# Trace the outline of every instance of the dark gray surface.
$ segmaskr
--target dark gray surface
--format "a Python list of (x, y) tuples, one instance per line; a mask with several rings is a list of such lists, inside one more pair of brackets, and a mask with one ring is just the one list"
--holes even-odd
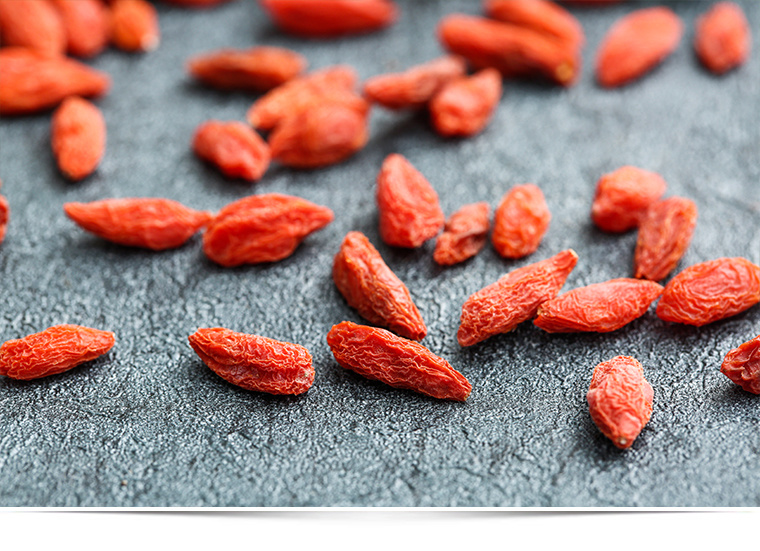
[[(76, 323), (115, 331), (118, 343), (107, 356), (67, 373), (34, 382), (0, 381), (0, 506), (760, 506), (760, 402), (718, 373), (725, 352), (760, 333), (760, 308), (700, 329), (663, 323), (651, 312), (626, 328), (607, 335), (547, 335), (530, 324), (471, 348), (461, 350), (455, 339), (461, 305), (469, 295), (506, 272), (572, 246), (581, 258), (565, 289), (630, 274), (636, 234), (605, 235), (590, 225), (589, 209), (597, 177), (626, 163), (660, 172), (669, 184), (668, 194), (693, 198), (700, 210), (693, 242), (679, 268), (720, 256), (742, 256), (760, 263), (760, 72), (760, 54), (738, 71), (718, 79), (700, 68), (691, 50), (694, 18), (710, 5), (706, 2), (671, 3), (687, 27), (679, 49), (661, 68), (632, 86), (609, 92), (593, 83), (593, 55), (606, 29), (633, 6), (575, 10), (588, 35), (582, 79), (570, 89), (509, 80), (493, 123), (479, 136), (465, 141), (441, 140), (430, 130), (424, 117), (373, 110), (370, 145), (348, 162), (319, 171), (299, 172), (275, 166), (256, 185), (227, 180), (192, 156), (189, 144), (194, 127), (208, 118), (242, 119), (253, 97), (213, 92), (190, 83), (182, 67), (189, 54), (261, 43), (291, 47), (305, 54), (314, 68), (340, 62), (356, 66), (362, 78), (427, 60), (441, 53), (433, 31), (438, 18), (451, 11), (478, 12), (475, 1), (406, 2), (398, 25), (382, 33), (330, 42), (301, 41), (277, 34), (253, 2), (239, 1), (207, 12), (160, 8), (163, 38), (159, 50), (142, 56), (109, 51), (92, 63), (113, 75), (113, 91), (99, 102), (108, 124), (108, 151), (97, 173), (81, 183), (68, 183), (57, 173), (49, 148), (49, 114), (0, 122), (0, 177), (12, 210), (7, 239), (0, 248), (1, 313), (0, 342), (62, 323)], [(62, 214), (62, 203), (111, 197), (160, 196), (212, 211), (251, 193), (295, 194), (336, 210), (336, 222), (308, 238), (290, 259), (268, 266), (222, 269), (204, 259), (198, 236), (181, 249), (158, 253), (114, 247), (84, 233)], [(469, 378), (474, 390), (466, 404), (443, 402), (362, 379), (336, 365), (324, 339), (330, 326), (345, 319), (362, 322), (337, 293), (330, 276), (331, 260), (349, 230), (363, 230), (411, 291), (430, 329), (424, 343)], [(535, 182), (543, 189), (554, 218), (537, 253), (517, 263), (500, 259), (490, 247), (470, 262), (445, 270), (432, 263), (432, 241), (416, 251), (393, 250), (379, 242), (373, 180), (386, 154), (402, 152), (434, 185), (448, 214), (467, 202), (486, 200), (493, 206), (514, 183)], [(187, 334), (206, 326), (220, 326), (298, 343), (311, 350), (317, 374), (313, 388), (303, 397), (276, 397), (245, 391), (224, 382), (204, 366), (187, 344)], [(619, 354), (638, 357), (655, 392), (653, 418), (630, 450), (621, 452), (602, 436), (589, 418), (585, 396), (594, 365)], [(743, 2), (754, 31), (760, 30), (760, 3)]]

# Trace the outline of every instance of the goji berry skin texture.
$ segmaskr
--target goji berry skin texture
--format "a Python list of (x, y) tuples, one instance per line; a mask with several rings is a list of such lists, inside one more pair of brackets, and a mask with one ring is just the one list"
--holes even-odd
[(61, 57), (48, 57), (28, 48), (0, 48), (0, 115), (23, 115), (37, 112), (56, 106), (68, 96), (76, 95), (89, 97), (102, 95), (107, 92), (110, 86), (110, 80), (108, 76), (72, 59)]
[(457, 78), (445, 85), (432, 99), (429, 104), (432, 124), (437, 133), (445, 137), (468, 137), (480, 133), (489, 123), (498, 105), (502, 92), (501, 75), (494, 69), (484, 69), (473, 75)]
[(376, 198), (379, 211), (379, 227), (381, 237), (385, 243), (391, 246), (410, 248), (420, 247), (425, 241), (437, 235), (444, 225), (444, 215), (439, 204), (438, 195), (428, 181), (409, 161), (399, 154), (390, 154), (384, 161), (377, 178)]
[(51, 124), (51, 143), (53, 152), (60, 170), (70, 180), (78, 181), (92, 174), (97, 167), (105, 151), (106, 143), (106, 125), (102, 114), (98, 108), (90, 102), (79, 97), (73, 96), (64, 100), (54, 113)]
[(486, 201), (472, 204), (466, 205), (450, 216), (445, 225), (445, 231), (437, 239), (433, 258), (438, 265), (448, 266), (460, 263), (476, 255), (485, 246), (490, 223), (489, 219), (490, 207)]
[(619, 278), (574, 289), (545, 302), (539, 306), (537, 316), (534, 322), (536, 326), (550, 333), (585, 332), (609, 332), (617, 330), (645, 314), (649, 307), (663, 293), (663, 287), (655, 282), (628, 278)]
[(207, 257), (221, 266), (228, 267), (278, 261), (290, 256), (308, 235), (328, 225), (335, 218), (333, 213), (328, 207), (320, 206), (298, 197), (272, 193), (247, 197), (229, 204), (222, 209), (218, 213), (208, 225), (203, 237), (203, 249)]
[(459, 344), (464, 347), (471, 346), (498, 334), (510, 332), (521, 323), (534, 317), (542, 303), (556, 296), (577, 263), (578, 257), (574, 250), (568, 249), (552, 257), (509, 272), (494, 283), (485, 287), (468, 298), (463, 306), (457, 337)]
[(672, 197), (653, 204), (641, 221), (634, 258), (634, 267), (635, 277), (658, 281), (664, 279), (676, 266), (685, 253), (690, 243), (696, 223), (698, 210), (696, 204), (687, 198)]
[(113, 243), (131, 247), (147, 248), (156, 251), (179, 247), (201, 228), (209, 222), (213, 216), (210, 212), (193, 210), (173, 200), (158, 198), (127, 198), (123, 199), (108, 199), (87, 203), (64, 203), (64, 210), (68, 217), (85, 230)]
[(60, 15), (52, 3), (47, 0), (0, 0), (0, 38), (4, 46), (11, 46), (31, 48), (46, 56), (51, 57), (63, 55), (66, 50), (66, 34)]
[(652, 388), (644, 376), (642, 365), (632, 357), (618, 356), (595, 367), (587, 397), (591, 418), (600, 430), (617, 448), (626, 449), (631, 446), (651, 417), (654, 393)]
[(484, 5), (484, 11), (488, 17), (511, 24), (528, 28), (548, 36), (577, 49), (583, 45), (585, 39), (583, 29), (578, 20), (562, 7), (547, 0), (485, 0)]
[(41, 332), (5, 342), (0, 348), (0, 375), (19, 380), (30, 380), (65, 372), (81, 364), (95, 359), (105, 354), (113, 347), (115, 340), (114, 333), (76, 325), (65, 324), (51, 327)]
[(385, 327), (398, 334), (409, 339), (420, 340), (427, 334), (427, 329), (420, 313), (413, 301), (408, 289), (386, 264), (377, 250), (361, 232), (352, 231), (346, 235), (334, 259), (333, 268), (333, 279), (336, 286), (349, 305), (357, 310), (359, 314), (371, 323)]
[(270, 164), (271, 154), (268, 144), (253, 130), (243, 123), (237, 121), (225, 122), (214, 120), (203, 123), (196, 129), (192, 143), (193, 149), (198, 157), (213, 164), (226, 176), (232, 178), (239, 178), (251, 181), (259, 180), (263, 176)]
[(666, 7), (654, 7), (635, 11), (618, 20), (608, 32), (599, 47), (596, 63), (596, 74), (598, 82), (605, 87), (616, 87), (625, 85), (641, 77), (656, 67), (678, 47), (683, 31), (683, 25), (678, 16)]
[(395, 4), (389, 0), (321, 0), (317, 2), (310, 0), (259, 0), (260, 5), (268, 12), (278, 27), (291, 34), (312, 38), (330, 38), (344, 35), (368, 33), (389, 26), (397, 20), (398, 10)]
[(190, 345), (205, 364), (218, 375), (230, 383), (245, 389), (277, 395), (296, 395), (305, 393), (312, 385), (315, 377), (315, 371), (312, 364), (312, 357), (306, 348), (299, 345), (280, 341), (261, 336), (236, 332), (223, 328), (203, 328), (188, 337)]
[(411, 68), (404, 72), (379, 75), (371, 78), (365, 82), (363, 90), (365, 98), (386, 108), (395, 110), (423, 108), (442, 87), (452, 80), (466, 74), (466, 64), (463, 58), (456, 56), (445, 56)]
[(306, 59), (301, 55), (288, 49), (272, 47), (258, 47), (245, 50), (224, 49), (193, 57), (187, 62), (187, 70), (193, 77), (207, 85), (222, 90), (235, 90), (261, 92), (270, 90), (294, 78), (303, 72), (307, 65)]
[(723, 361), (721, 367), (721, 372), (744, 390), (756, 394), (760, 394), (760, 336), (751, 340), (728, 352)]
[(657, 314), (662, 320), (697, 326), (702, 326), (740, 313), (760, 302), (760, 267), (741, 257), (726, 258), (724, 257), (690, 266), (675, 276), (666, 286), (657, 307)]
[(89, 58), (96, 56), (104, 50), (109, 41), (109, 17), (107, 9), (101, 0), (52, 0), (58, 11), (65, 30), (68, 53), (75, 56)]
[(710, 10), (701, 16), (696, 23), (696, 34), (694, 44), (695, 50), (702, 64), (715, 74), (723, 74), (741, 65), (748, 59), (751, 48), (751, 31), (743, 11), (737, 4), (730, 2), (720, 2), (713, 5)]
[(537, 250), (541, 241), (548, 230), (551, 219), (551, 215), (542, 192), (539, 187), (533, 184), (516, 185), (504, 195), (496, 211), (492, 236), (492, 242), (497, 252), (504, 258), (517, 259), (531, 254)]
[(337, 362), (344, 368), (353, 371), (366, 378), (379, 381), (396, 388), (411, 390), (434, 398), (465, 401), (472, 390), (471, 385), (463, 375), (452, 368), (447, 361), (437, 356), (419, 343), (399, 337), (386, 330), (345, 321), (332, 327), (327, 336), (327, 342)]
[(664, 179), (658, 174), (631, 166), (624, 166), (612, 172), (603, 175), (597, 183), (591, 211), (591, 219), (597, 227), (607, 232), (625, 232), (638, 227), (648, 208), (658, 200), (665, 193), (667, 185)]
[(155, 7), (145, 0), (111, 0), (110, 15), (111, 24), (110, 41), (117, 48), (127, 52), (145, 52), (155, 50), (160, 44), (160, 33), (158, 17)]

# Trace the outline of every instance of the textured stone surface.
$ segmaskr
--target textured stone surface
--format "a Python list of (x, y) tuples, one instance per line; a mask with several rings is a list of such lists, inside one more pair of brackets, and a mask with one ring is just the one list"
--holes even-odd
[[(635, 234), (605, 235), (592, 227), (588, 214), (597, 177), (626, 163), (661, 173), (669, 184), (667, 195), (683, 195), (696, 201), (700, 211), (693, 242), (679, 268), (720, 256), (743, 256), (760, 263), (760, 56), (756, 50), (747, 66), (718, 79), (701, 68), (692, 52), (693, 22), (710, 2), (671, 2), (688, 29), (678, 50), (663, 66), (637, 83), (615, 91), (602, 90), (593, 83), (593, 54), (607, 28), (632, 5), (576, 11), (588, 34), (582, 79), (571, 89), (509, 81), (494, 121), (482, 135), (465, 141), (439, 139), (423, 117), (374, 110), (369, 147), (347, 162), (323, 170), (299, 172), (274, 166), (256, 185), (227, 180), (192, 156), (189, 145), (194, 127), (209, 118), (242, 120), (253, 97), (209, 91), (189, 81), (182, 66), (189, 55), (221, 47), (266, 43), (303, 51), (313, 68), (343, 61), (356, 67), (363, 78), (427, 60), (441, 53), (434, 34), (435, 22), (446, 12), (479, 10), (477, 2), (405, 2), (400, 23), (385, 32), (331, 42), (293, 40), (274, 31), (254, 3), (240, 0), (212, 10), (189, 11), (161, 6), (162, 45), (143, 56), (110, 51), (91, 63), (113, 75), (113, 92), (98, 102), (108, 123), (108, 149), (98, 173), (78, 184), (67, 182), (57, 173), (49, 146), (49, 114), (0, 121), (0, 177), (12, 210), (7, 238), (0, 248), (0, 342), (60, 323), (77, 323), (115, 331), (118, 343), (107, 356), (67, 373), (34, 382), (0, 381), (0, 506), (760, 506), (760, 402), (718, 373), (724, 353), (760, 333), (760, 307), (702, 329), (665, 324), (651, 312), (622, 330), (606, 335), (547, 335), (529, 324), (469, 349), (459, 349), (455, 337), (461, 305), (469, 295), (507, 271), (573, 246), (581, 258), (564, 289), (631, 274)], [(133, 196), (164, 196), (211, 211), (250, 193), (292, 193), (335, 209), (336, 222), (308, 238), (291, 258), (273, 265), (222, 270), (203, 258), (199, 236), (179, 250), (156, 253), (112, 246), (84, 233), (62, 214), (63, 202)], [(349, 230), (363, 230), (413, 294), (430, 330), (424, 343), (469, 378), (474, 388), (466, 404), (441, 402), (363, 379), (339, 368), (324, 340), (329, 327), (345, 319), (362, 322), (337, 293), (330, 277), (331, 260)], [(537, 253), (517, 262), (501, 260), (490, 247), (468, 263), (444, 270), (432, 263), (433, 242), (416, 251), (391, 250), (379, 241), (373, 181), (385, 155), (401, 151), (435, 185), (447, 215), (467, 202), (486, 200), (494, 207), (510, 185), (533, 181), (543, 189), (554, 218)], [(201, 363), (187, 344), (187, 335), (203, 326), (221, 326), (303, 344), (312, 352), (317, 373), (314, 387), (303, 397), (274, 397), (245, 391), (224, 382)], [(630, 451), (620, 452), (601, 435), (588, 416), (585, 396), (595, 364), (620, 354), (638, 357), (655, 392), (653, 417)], [(743, 2), (752, 28), (760, 29), (760, 3)]]

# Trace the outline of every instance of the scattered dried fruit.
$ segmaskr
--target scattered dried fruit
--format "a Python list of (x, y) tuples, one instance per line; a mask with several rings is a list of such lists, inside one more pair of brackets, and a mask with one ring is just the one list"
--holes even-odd
[(110, 35), (111, 44), (124, 51), (131, 52), (145, 52), (155, 50), (160, 44), (160, 32), (157, 12), (154, 6), (145, 0), (112, 0), (110, 7), (111, 30)]
[(471, 392), (472, 387), (465, 377), (451, 367), (447, 361), (435, 355), (421, 344), (397, 336), (388, 331), (345, 321), (332, 327), (327, 336), (327, 341), (337, 362), (343, 367), (369, 379), (380, 381), (395, 388), (412, 390), (435, 398), (465, 401)]
[(749, 57), (751, 46), (751, 31), (745, 15), (740, 6), (731, 2), (718, 2), (712, 6), (710, 10), (701, 16), (696, 23), (696, 32), (694, 48), (702, 64), (715, 74), (722, 74), (743, 64)]
[(253, 181), (259, 180), (269, 167), (271, 156), (269, 147), (263, 139), (253, 130), (248, 126), (238, 121), (226, 122), (212, 120), (201, 124), (195, 131), (192, 145), (195, 152), (200, 158), (217, 166), (222, 173), (231, 178), (240, 178)]
[(345, 35), (367, 33), (389, 26), (396, 21), (398, 14), (397, 6), (391, 0), (321, 0), (317, 2), (310, 0), (259, 0), (260, 5), (268, 12), (278, 27), (291, 34), (313, 38), (328, 38)]
[(721, 366), (721, 372), (747, 392), (756, 394), (760, 394), (760, 336), (751, 340), (728, 352)]
[(611, 440), (617, 448), (626, 449), (631, 446), (651, 417), (653, 398), (653, 389), (644, 377), (643, 368), (637, 360), (631, 357), (618, 356), (596, 366), (587, 395), (589, 411), (593, 421), (604, 435)]
[(333, 213), (329, 208), (317, 205), (299, 197), (273, 193), (246, 197), (225, 206), (208, 225), (203, 237), (203, 249), (208, 258), (225, 267), (279, 261), (291, 255), (306, 236), (324, 227), (334, 219)]
[(88, 101), (76, 96), (71, 96), (64, 100), (54, 113), (51, 124), (51, 143), (53, 152), (60, 170), (67, 178), (77, 181), (89, 176), (97, 167), (104, 153), (106, 144), (106, 125), (102, 114), (98, 108)]
[(19, 380), (30, 380), (61, 373), (106, 354), (114, 346), (115, 338), (113, 333), (76, 325), (65, 324), (51, 327), (41, 332), (29, 335), (20, 339), (10, 340), (0, 346), (0, 375)]
[(577, 262), (578, 256), (571, 248), (549, 258), (512, 271), (502, 277), (496, 282), (487, 286), (469, 297), (463, 306), (457, 338), (460, 345), (464, 347), (473, 345), (497, 334), (510, 332), (523, 322), (535, 316), (541, 304), (557, 295)]
[(760, 302), (760, 267), (741, 257), (726, 258), (724, 257), (694, 265), (677, 274), (666, 286), (657, 307), (657, 314), (662, 320), (697, 326), (702, 326), (740, 313)]
[(106, 7), (101, 0), (52, 0), (58, 11), (65, 31), (67, 48), (68, 53), (75, 56), (88, 58), (93, 57), (103, 51), (108, 43), (110, 28), (109, 15)]
[(10, 208), (6, 198), (0, 194), (0, 243), (2, 243), (4, 239), (6, 234), (7, 226), (9, 220)]
[(545, 201), (544, 196), (539, 187), (533, 184), (525, 184), (512, 187), (504, 196), (495, 214), (494, 228), (492, 236), (492, 241), (495, 248), (502, 257), (515, 259), (524, 257), (536, 251), (548, 229), (551, 219), (551, 214)]
[(334, 260), (333, 269), (333, 279), (336, 286), (349, 305), (357, 310), (360, 315), (372, 323), (383, 326), (404, 337), (416, 340), (420, 340), (426, 336), (427, 329), (420, 313), (413, 301), (407, 288), (385, 263), (380, 254), (363, 234), (353, 230), (346, 235)]
[(435, 130), (444, 137), (468, 137), (480, 133), (487, 125), (491, 119), (501, 97), (502, 91), (501, 75), (494, 69), (484, 69), (474, 75), (456, 78), (448, 83), (434, 96), (430, 102), (431, 121)]
[(0, 38), (4, 46), (9, 46), (29, 48), (49, 57), (63, 55), (66, 50), (66, 34), (59, 14), (52, 3), (47, 0), (0, 0)]
[(486, 0), (484, 4), (484, 11), (488, 17), (504, 22), (530, 29), (555, 39), (577, 50), (583, 45), (585, 39), (583, 29), (578, 20), (564, 8), (548, 0)]
[(222, 328), (199, 329), (188, 338), (191, 346), (205, 364), (218, 375), (227, 381), (245, 389), (277, 395), (296, 395), (304, 393), (312, 386), (315, 375), (311, 356), (307, 349), (299, 345), (255, 335), (235, 332)]
[(464, 261), (476, 255), (485, 245), (490, 224), (489, 219), (490, 208), (487, 202), (480, 202), (466, 205), (450, 216), (446, 222), (444, 232), (438, 237), (433, 257), (436, 263), (440, 265), (453, 265)]
[(595, 225), (606, 232), (624, 232), (637, 227), (649, 207), (653, 204), (666, 192), (666, 182), (661, 176), (653, 172), (630, 166), (624, 166), (612, 172), (603, 175), (597, 183), (595, 195), (591, 211), (591, 217)]

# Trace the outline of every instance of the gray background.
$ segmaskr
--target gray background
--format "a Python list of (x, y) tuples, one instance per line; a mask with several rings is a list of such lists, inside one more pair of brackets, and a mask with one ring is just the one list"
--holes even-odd
[[(760, 333), (760, 308), (700, 329), (664, 323), (651, 312), (612, 335), (548, 335), (530, 325), (463, 350), (455, 339), (462, 302), (472, 293), (511, 270), (572, 247), (581, 257), (565, 289), (631, 274), (636, 232), (610, 236), (594, 229), (588, 215), (598, 176), (628, 163), (661, 173), (669, 184), (667, 194), (693, 198), (700, 210), (693, 242), (679, 268), (721, 256), (741, 256), (760, 263), (758, 184), (760, 180), (760, 54), (738, 71), (717, 79), (700, 67), (691, 48), (694, 21), (710, 2), (672, 2), (686, 27), (679, 49), (656, 72), (621, 90), (601, 90), (593, 81), (593, 56), (606, 29), (634, 5), (574, 10), (586, 30), (583, 75), (570, 89), (509, 80), (494, 120), (483, 134), (464, 141), (440, 139), (431, 131), (425, 116), (373, 109), (369, 146), (345, 163), (313, 172), (273, 166), (258, 184), (230, 181), (194, 157), (189, 146), (194, 127), (206, 119), (242, 120), (254, 96), (215, 92), (191, 83), (182, 66), (190, 55), (226, 46), (282, 45), (304, 53), (313, 69), (338, 62), (353, 65), (363, 78), (425, 61), (442, 53), (434, 32), (436, 22), (449, 11), (479, 12), (479, 3), (462, 1), (401, 2), (402, 16), (393, 28), (371, 35), (331, 41), (294, 40), (276, 32), (254, 2), (238, 1), (213, 10), (190, 11), (160, 6), (162, 46), (143, 56), (110, 50), (91, 63), (113, 76), (112, 93), (98, 101), (108, 123), (108, 149), (98, 172), (81, 183), (68, 183), (57, 172), (49, 147), (49, 113), (0, 122), (0, 177), (12, 210), (7, 238), (0, 248), (1, 342), (63, 322), (114, 330), (118, 343), (108, 355), (66, 373), (33, 382), (0, 381), (0, 506), (760, 506), (760, 403), (718, 372), (725, 352)], [(84, 233), (62, 214), (63, 202), (134, 196), (166, 197), (212, 211), (248, 194), (269, 192), (294, 194), (335, 209), (336, 222), (308, 238), (290, 259), (271, 265), (223, 269), (204, 259), (198, 235), (181, 249), (157, 253), (114, 246)], [(360, 378), (336, 365), (324, 339), (331, 325), (346, 319), (361, 322), (330, 281), (331, 262), (343, 236), (350, 230), (364, 231), (411, 292), (430, 330), (423, 343), (470, 379), (474, 390), (466, 403), (443, 402)], [(432, 262), (433, 241), (415, 251), (395, 250), (380, 243), (374, 199), (375, 176), (386, 154), (400, 151), (433, 183), (447, 215), (468, 202), (484, 200), (494, 206), (511, 185), (533, 181), (543, 189), (554, 218), (538, 252), (520, 261), (504, 261), (489, 247), (468, 263), (442, 270)], [(300, 397), (275, 397), (242, 390), (218, 378), (193, 354), (186, 339), (197, 327), (220, 326), (302, 344), (312, 352), (317, 376), (312, 390)], [(588, 415), (585, 395), (594, 366), (620, 353), (640, 359), (655, 393), (653, 418), (630, 450), (620, 452), (598, 431)], [(760, 30), (760, 3), (743, 2), (754, 31)]]

